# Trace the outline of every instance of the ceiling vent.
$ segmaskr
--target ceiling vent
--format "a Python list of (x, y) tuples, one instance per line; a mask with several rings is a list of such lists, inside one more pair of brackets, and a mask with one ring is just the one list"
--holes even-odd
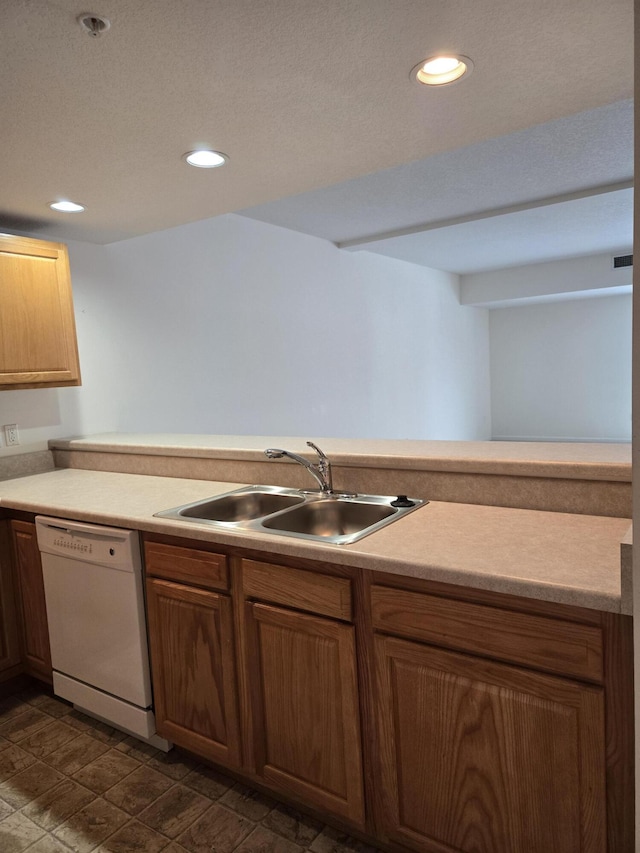
[(85, 13), (78, 16), (77, 20), (82, 29), (89, 35), (92, 37), (98, 37), (108, 30), (111, 24), (109, 20), (100, 16), (87, 13)]
[(633, 254), (625, 254), (627, 255), (613, 256), (613, 269), (616, 269), (628, 267), (633, 267)]

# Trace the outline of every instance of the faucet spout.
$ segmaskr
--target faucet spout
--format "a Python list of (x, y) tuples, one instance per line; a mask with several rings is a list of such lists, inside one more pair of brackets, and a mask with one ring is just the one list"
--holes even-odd
[(314, 464), (304, 457), (289, 451), (277, 448), (267, 448), (264, 452), (268, 458), (275, 459), (286, 457), (305, 467), (314, 478), (320, 487), (320, 491), (324, 494), (329, 495), (333, 494), (333, 487), (331, 465), (328, 458), (325, 453), (312, 442), (307, 441), (307, 445), (313, 448), (316, 452), (318, 456), (318, 462)]

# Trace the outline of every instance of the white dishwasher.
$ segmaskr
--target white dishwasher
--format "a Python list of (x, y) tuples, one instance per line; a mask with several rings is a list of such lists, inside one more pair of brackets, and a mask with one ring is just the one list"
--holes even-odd
[(70, 701), (79, 709), (166, 751), (171, 748), (171, 744), (156, 734), (152, 702), (139, 539), (137, 532), (38, 516), (35, 521), (39, 549), (41, 553), (52, 660), (54, 693)]

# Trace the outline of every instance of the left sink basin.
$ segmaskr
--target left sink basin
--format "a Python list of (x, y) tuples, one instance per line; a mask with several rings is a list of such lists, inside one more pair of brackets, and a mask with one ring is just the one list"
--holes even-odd
[(268, 487), (249, 487), (241, 490), (172, 509), (156, 513), (157, 516), (170, 518), (232, 523), (239, 523), (254, 520), (303, 503), (304, 499), (299, 492), (283, 493), (281, 489), (274, 488), (272, 492)]

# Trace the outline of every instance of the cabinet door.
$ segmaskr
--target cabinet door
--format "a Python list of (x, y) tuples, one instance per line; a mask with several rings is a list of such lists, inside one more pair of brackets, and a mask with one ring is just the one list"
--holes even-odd
[(11, 550), (11, 544), (8, 521), (0, 521), (0, 680), (11, 677), (19, 672), (18, 668), (21, 661), (17, 624), (16, 603), (16, 597), (14, 587), (14, 574), (12, 569)]
[(80, 385), (80, 377), (69, 267), (66, 247), (62, 244), (5, 235), (0, 235), (0, 358), (0, 387), (14, 388)]
[(35, 524), (12, 519), (11, 523), (19, 598), (25, 668), (28, 674), (52, 681), (52, 671), (45, 595), (41, 560), (37, 542)]
[(231, 601), (228, 596), (153, 578), (147, 581), (148, 624), (157, 729), (161, 735), (202, 756), (230, 767), (240, 764), (239, 734), (234, 657)]
[(250, 678), (257, 772), (273, 788), (360, 825), (364, 822), (362, 767), (354, 631), (353, 626), (332, 620), (254, 603), (246, 605), (249, 643), (248, 665)]
[(605, 823), (604, 713), (602, 689), (559, 678), (379, 635), (376, 639), (376, 658), (381, 787), (384, 804), (383, 825), (387, 837), (417, 851), (442, 853), (605, 853)]

